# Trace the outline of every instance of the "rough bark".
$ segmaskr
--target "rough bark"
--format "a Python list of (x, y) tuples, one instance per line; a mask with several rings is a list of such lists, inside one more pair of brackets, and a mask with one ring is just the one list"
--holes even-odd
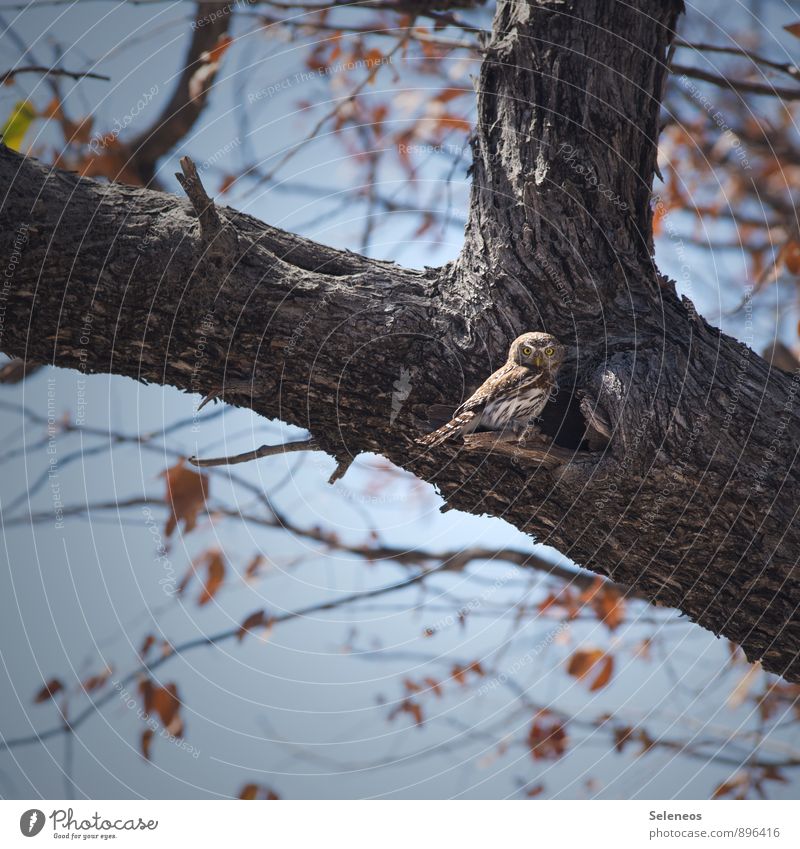
[[(28, 224), (28, 237), (5, 292), (6, 310), (0, 346), (5, 353), (87, 370), (111, 372), (203, 393), (224, 388), (224, 399), (308, 428), (323, 447), (341, 460), (372, 450), (434, 482), (452, 507), (501, 517), (591, 568), (661, 603), (679, 608), (702, 625), (742, 645), (748, 656), (791, 681), (800, 681), (800, 642), (797, 508), (800, 376), (774, 371), (759, 356), (705, 323), (653, 266), (650, 207), (660, 98), (679, 4), (657, 1), (500, 2), (481, 71), (471, 211), (462, 256), (444, 269), (409, 270), (323, 247), (223, 208), (218, 238), (205, 239), (189, 202), (144, 190), (97, 184), (3, 151), (0, 155), (4, 255), (11, 255), (18, 227)], [(540, 462), (540, 451), (490, 450), (484, 436), (473, 445), (423, 451), (413, 442), (433, 401), (454, 407), (505, 357), (508, 341), (525, 329), (558, 334), (575, 351), (544, 427), (558, 440), (560, 463)], [(586, 450), (584, 416), (614, 431), (604, 450)]]

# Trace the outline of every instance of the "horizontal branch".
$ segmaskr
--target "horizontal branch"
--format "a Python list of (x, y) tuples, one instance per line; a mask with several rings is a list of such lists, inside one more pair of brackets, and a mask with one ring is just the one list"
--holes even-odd
[(70, 71), (62, 68), (34, 65), (26, 66), (16, 67), (0, 73), (0, 85), (5, 84), (15, 78), (18, 74), (35, 73), (44, 76), (58, 76), (71, 78), (76, 80), (85, 79), (92, 79), (106, 81), (110, 81), (110, 77), (104, 74), (86, 71), (81, 72), (75, 71)]
[(719, 87), (733, 91), (740, 94), (752, 94), (777, 97), (786, 101), (800, 100), (800, 87), (793, 89), (774, 85), (767, 83), (760, 83), (737, 80), (692, 67), (673, 63), (671, 67), (672, 74), (679, 74), (713, 84)]
[(214, 458), (199, 458), (192, 455), (187, 461), (198, 467), (207, 467), (238, 464), (270, 456), (280, 455), (298, 451), (319, 450), (319, 444), (313, 439), (298, 441), (275, 445), (263, 445), (253, 450), (230, 456)]

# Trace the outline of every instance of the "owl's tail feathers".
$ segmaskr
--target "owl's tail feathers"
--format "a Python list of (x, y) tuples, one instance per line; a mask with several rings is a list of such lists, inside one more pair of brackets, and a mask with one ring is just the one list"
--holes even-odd
[(435, 447), (440, 445), (449, 440), (456, 438), (465, 432), (472, 430), (471, 426), (476, 415), (474, 411), (470, 411), (459, 414), (441, 427), (426, 435), (415, 440), (419, 444)]

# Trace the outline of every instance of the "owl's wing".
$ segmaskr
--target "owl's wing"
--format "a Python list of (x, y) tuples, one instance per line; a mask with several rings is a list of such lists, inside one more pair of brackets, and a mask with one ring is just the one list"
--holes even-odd
[(535, 386), (545, 387), (547, 379), (544, 373), (532, 371), (526, 367), (513, 363), (507, 363), (491, 375), (454, 413), (454, 417), (463, 412), (476, 411), (483, 408), (488, 400), (495, 402), (516, 395), (520, 392)]

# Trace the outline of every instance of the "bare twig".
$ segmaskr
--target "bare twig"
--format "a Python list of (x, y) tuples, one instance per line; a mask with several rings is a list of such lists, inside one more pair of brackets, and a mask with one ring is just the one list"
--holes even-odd
[(247, 462), (265, 457), (300, 451), (313, 450), (320, 450), (320, 446), (314, 438), (302, 441), (297, 441), (275, 445), (263, 445), (253, 450), (230, 456), (202, 459), (195, 456), (188, 457), (188, 462), (199, 467), (206, 467), (237, 464)]
[(205, 240), (210, 241), (218, 234), (222, 227), (222, 222), (217, 212), (214, 201), (207, 194), (198, 173), (195, 164), (189, 156), (183, 156), (180, 160), (182, 173), (175, 173), (176, 177), (191, 203), (196, 213), (200, 223), (201, 231)]
[(800, 100), (800, 88), (793, 89), (765, 84), (731, 79), (696, 68), (676, 64), (672, 64), (670, 69), (673, 74), (680, 74), (719, 86), (741, 94), (747, 93), (761, 95), (778, 97), (787, 101)]
[(795, 79), (800, 78), (800, 68), (793, 63), (782, 63), (771, 60), (745, 48), (729, 46), (722, 46), (703, 43), (691, 43), (677, 37), (674, 43), (676, 47), (690, 49), (700, 52), (714, 52), (740, 56), (746, 58), (755, 63), (782, 72)]
[(68, 77), (76, 80), (83, 79), (93, 79), (105, 81), (110, 81), (110, 77), (106, 75), (93, 72), (81, 72), (71, 71), (61, 68), (55, 68), (37, 65), (26, 66), (14, 68), (0, 73), (0, 84), (4, 84), (12, 80), (16, 75), (24, 73), (36, 73), (46, 76), (57, 76)]

